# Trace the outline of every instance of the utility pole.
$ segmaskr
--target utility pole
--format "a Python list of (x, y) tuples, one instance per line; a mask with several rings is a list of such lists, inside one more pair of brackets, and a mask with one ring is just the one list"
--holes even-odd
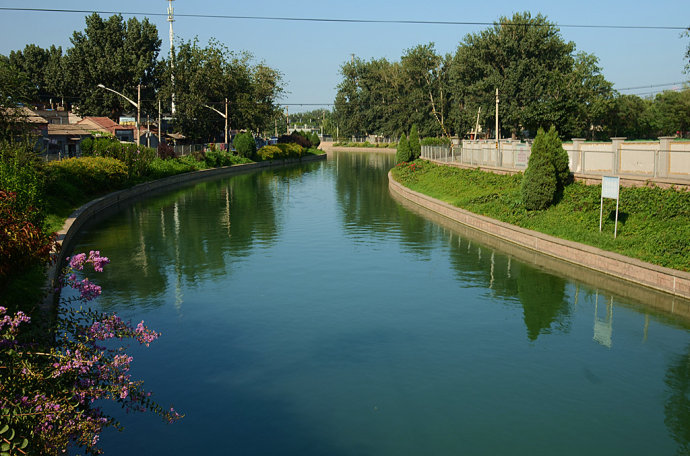
[(147, 147), (150, 147), (150, 117), (147, 113)]
[(158, 143), (160, 146), (161, 142), (161, 132), (162, 128), (161, 117), (161, 101), (159, 98), (158, 103)]
[(172, 87), (171, 104), (171, 112), (174, 117), (175, 114), (175, 92), (174, 69), (174, 54), (173, 45), (174, 35), (173, 31), (174, 13), (174, 9), (172, 5), (172, 0), (168, 0), (168, 4), (169, 2), (167, 13), (168, 11), (169, 32), (170, 50), (169, 54), (171, 71), (171, 83)]
[(323, 141), (324, 133), (325, 115), (325, 109), (322, 113), (322, 117), (321, 132), (321, 138)]
[(137, 96), (137, 143), (138, 147), (140, 145), (141, 121), (141, 84), (138, 84), (137, 91), (138, 95)]
[(498, 151), (499, 147), (499, 109), (498, 111), (499, 103), (499, 92), (497, 87), (495, 92), (496, 98), (495, 120), (495, 128), (496, 148)]
[(225, 98), (225, 142), (227, 147), (229, 148), (228, 137), (228, 100), (229, 99)]
[(277, 139), (278, 135), (277, 124), (277, 118), (275, 118), (274, 121), (274, 127), (275, 135), (274, 135)]
[(288, 106), (285, 107), (286, 117), (286, 134), (290, 135), (289, 128), (290, 123), (289, 120), (289, 113)]
[(481, 109), (481, 105), (478, 109), (477, 117), (475, 127), (474, 134), (475, 132), (474, 137), (473, 139), (478, 140), (479, 126), (479, 120)]

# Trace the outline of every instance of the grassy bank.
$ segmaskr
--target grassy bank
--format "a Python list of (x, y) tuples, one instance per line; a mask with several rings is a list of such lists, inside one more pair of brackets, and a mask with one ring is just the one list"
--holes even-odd
[(604, 200), (604, 221), (603, 232), (599, 233), (599, 218), (601, 187), (574, 183), (567, 186), (559, 202), (543, 211), (527, 211), (522, 204), (520, 189), (523, 174), (511, 175), (498, 175), (473, 169), (462, 169), (436, 165), (419, 159), (411, 164), (402, 164), (392, 170), (394, 179), (411, 189), (472, 212), (528, 229), (618, 253), (662, 266), (690, 272), (690, 192), (648, 187), (621, 189), (617, 239), (613, 238), (616, 200)]

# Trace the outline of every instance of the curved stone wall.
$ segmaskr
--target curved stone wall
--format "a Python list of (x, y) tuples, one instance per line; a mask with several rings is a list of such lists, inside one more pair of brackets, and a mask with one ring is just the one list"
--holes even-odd
[(389, 172), (389, 188), (391, 192), (416, 204), (457, 222), (534, 251), (550, 256), (618, 278), (690, 300), (690, 273), (662, 267), (618, 254), (518, 227), (486, 217), (475, 214), (411, 190), (395, 181)]

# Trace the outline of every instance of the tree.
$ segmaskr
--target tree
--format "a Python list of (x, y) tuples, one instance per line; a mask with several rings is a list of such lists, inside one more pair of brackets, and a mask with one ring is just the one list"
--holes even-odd
[(629, 139), (647, 139), (653, 136), (651, 121), (651, 110), (652, 102), (648, 99), (643, 99), (635, 95), (619, 95), (614, 98), (611, 103), (605, 120), (606, 132), (609, 137), (625, 137)]
[(107, 116), (116, 119), (125, 112), (132, 112), (135, 108), (121, 97), (114, 93), (98, 88), (99, 83), (119, 92), (136, 101), (137, 97), (137, 85), (141, 84), (141, 97), (144, 110), (153, 110), (153, 102), (155, 95), (157, 76), (157, 59), (161, 44), (156, 27), (145, 18), (142, 22), (133, 17), (125, 22), (121, 15), (114, 15), (105, 20), (94, 13), (86, 18), (86, 29), (82, 32), (74, 32), (71, 41), (73, 47), (68, 50), (65, 59), (64, 67), (68, 69), (66, 76), (68, 87), (67, 94), (75, 99), (80, 115)]
[(31, 88), (29, 96), (32, 101), (48, 102), (53, 97), (63, 97), (65, 90), (65, 76), (62, 63), (62, 48), (53, 45), (48, 49), (43, 49), (36, 45), (32, 44), (27, 44), (23, 51), (11, 51), (9, 57), (9, 62), (11, 66), (21, 73), (29, 80)]
[(540, 128), (533, 142), (527, 168), (524, 174), (521, 190), (522, 198), (524, 204), (527, 210), (541, 210), (547, 208), (553, 201), (557, 188), (556, 170), (554, 166), (552, 156), (548, 142), (547, 134)]
[(651, 110), (653, 117), (652, 124), (658, 136), (664, 136), (675, 135), (678, 131), (682, 137), (690, 128), (690, 88), (686, 88), (680, 92), (667, 90), (656, 95)]
[(411, 161), (412, 157), (407, 137), (404, 132), (402, 133), (399, 140), (397, 145), (396, 156), (396, 163), (402, 163)]
[[(213, 106), (219, 110), (224, 109), (224, 99), (228, 100), (228, 123), (233, 128), (257, 131), (268, 127), (272, 122), (277, 112), (276, 99), (283, 90), (280, 73), (262, 64), (252, 65), (252, 55), (245, 52), (235, 53), (219, 42), (212, 40), (204, 47), (200, 46), (197, 39), (180, 44), (175, 50), (174, 70), (167, 60), (161, 66), (165, 68), (162, 78), (161, 97), (169, 100), (174, 90), (176, 102), (176, 113), (175, 120), (176, 128), (189, 138), (199, 141), (211, 140), (219, 137), (224, 128), (224, 118), (208, 109), (205, 105)], [(171, 82), (171, 71), (174, 71), (174, 89)]]
[(464, 133), (473, 127), (479, 107), (483, 107), (481, 121), (492, 121), (495, 117), (495, 89), (498, 88), (500, 101), (499, 116), (501, 128), (510, 134), (519, 135), (524, 129), (534, 133), (539, 126), (554, 125), (567, 136), (580, 133), (601, 114), (599, 97), (605, 99), (610, 92), (606, 82), (600, 75), (595, 57), (584, 54), (574, 57), (575, 43), (564, 41), (557, 27), (540, 14), (534, 17), (526, 12), (514, 14), (512, 18), (501, 17), (493, 27), (478, 33), (467, 35), (461, 43), (453, 60), (451, 70), (451, 85), (453, 89), (452, 112), (453, 123), (459, 126)]
[(409, 144), (410, 154), (412, 159), (416, 159), (420, 157), (421, 153), (421, 146), (418, 132), (416, 123), (414, 124), (410, 132), (409, 139)]
[(21, 109), (19, 109), (19, 104), (29, 99), (32, 90), (31, 83), (24, 74), (16, 71), (10, 64), (8, 58), (4, 56), (0, 56), (0, 141), (12, 140), (20, 136), (24, 136), (28, 131), (28, 125), (24, 120)]

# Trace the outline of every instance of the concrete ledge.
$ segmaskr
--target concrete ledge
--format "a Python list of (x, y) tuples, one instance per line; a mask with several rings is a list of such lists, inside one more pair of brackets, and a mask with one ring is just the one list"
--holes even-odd
[(299, 159), (277, 160), (214, 168), (180, 174), (152, 181), (139, 184), (127, 189), (116, 191), (91, 201), (78, 208), (68, 217), (58, 235), (57, 243), (60, 249), (56, 256), (55, 261), (47, 273), (47, 287), (48, 293), (43, 302), (42, 310), (47, 310), (53, 307), (58, 295), (55, 291), (55, 281), (59, 274), (74, 242), (78, 237), (80, 229), (95, 216), (117, 207), (121, 204), (146, 196), (154, 192), (171, 189), (195, 182), (223, 176), (228, 176), (265, 168), (280, 167), (293, 164), (305, 163), (325, 160), (328, 156), (324, 153), (319, 155), (310, 155)]
[(394, 180), (389, 172), (389, 188), (391, 192), (443, 216), (462, 224), (523, 247), (547, 255), (630, 282), (690, 300), (690, 273), (676, 270), (655, 265), (622, 255), (566, 240), (518, 227), (464, 210), (409, 189)]

